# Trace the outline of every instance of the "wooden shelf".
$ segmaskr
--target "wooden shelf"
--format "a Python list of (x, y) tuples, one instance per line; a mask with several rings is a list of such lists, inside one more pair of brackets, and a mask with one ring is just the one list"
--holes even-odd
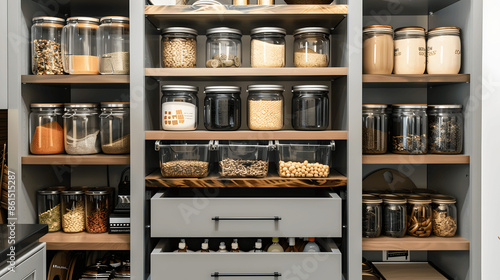
[(421, 0), (417, 1), (413, 0), (398, 0), (397, 2), (379, 1), (366, 1), (363, 6), (364, 14), (366, 16), (377, 14), (384, 12), (384, 14), (389, 12), (399, 16), (402, 15), (423, 15), (428, 16), (430, 12), (436, 12), (460, 0)]
[(130, 81), (130, 75), (22, 75), (21, 80), (22, 84), (128, 84)]
[(470, 156), (466, 155), (440, 155), (436, 154), (422, 155), (410, 155), (388, 154), (384, 154), (380, 155), (363, 155), (363, 164), (470, 164)]
[(363, 74), (363, 83), (365, 87), (402, 87), (400, 86), (409, 87), (407, 86), (419, 87), (450, 84), (459, 83), (470, 83), (470, 74), (442, 75), (438, 74), (406, 75), (398, 75), (394, 74), (386, 75), (381, 75)]
[(460, 236), (450, 237), (442, 237), (432, 236), (425, 238), (420, 238), (408, 236), (401, 238), (384, 237), (372, 238), (362, 238), (362, 246), (364, 251), (402, 250), (425, 251), (460, 251), (469, 250), (470, 246), (470, 241)]
[(299, 131), (291, 130), (269, 131), (253, 131), (249, 130), (227, 131), (212, 131), (198, 130), (196, 131), (146, 131), (145, 139), (148, 140), (257, 140), (308, 140), (312, 139), (317, 140), (347, 140), (347, 131)]
[(62, 154), (58, 155), (31, 155), (22, 157), (22, 164), (27, 165), (126, 165), (130, 164), (130, 155), (108, 155), (104, 154), (88, 155), (73, 155)]
[(424, 280), (444, 280), (451, 279), (444, 276), (431, 265), (428, 263), (411, 262), (413, 263), (374, 263), (375, 266), (384, 277), (384, 279), (389, 280), (411, 280), (415, 279)]
[(60, 231), (58, 232), (48, 233), (38, 241), (47, 243), (47, 250), (130, 250), (130, 234), (108, 234), (110, 233), (93, 234), (85, 232), (75, 233), (67, 233)]

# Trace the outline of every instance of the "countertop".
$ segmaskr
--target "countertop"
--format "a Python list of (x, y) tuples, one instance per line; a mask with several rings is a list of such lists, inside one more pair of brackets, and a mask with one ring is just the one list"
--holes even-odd
[(0, 263), (1, 263), (8, 259), (10, 251), (10, 247), (14, 245), (16, 253), (18, 253), (32, 244), (36, 242), (48, 232), (48, 226), (44, 224), (15, 224), (15, 240), (14, 244), (9, 244), (9, 236), (11, 231), (7, 224), (2, 224), (0, 227)]

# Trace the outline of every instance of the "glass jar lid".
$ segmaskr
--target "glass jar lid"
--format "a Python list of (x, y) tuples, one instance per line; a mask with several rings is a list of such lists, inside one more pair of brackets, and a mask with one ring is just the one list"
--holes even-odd
[(363, 106), (361, 107), (368, 109), (384, 109), (388, 108), (388, 105), (384, 104), (363, 104)]
[(197, 93), (198, 91), (198, 87), (194, 86), (182, 85), (163, 85), (162, 87), (162, 91), (187, 91)]
[(408, 198), (408, 203), (413, 204), (428, 204), (432, 202), (433, 201), (429, 198), (423, 197), (418, 198), (414, 197), (410, 198)]
[(247, 92), (256, 91), (283, 91), (285, 90), (284, 86), (280, 85), (249, 85), (247, 90), (249, 91)]
[(391, 34), (393, 33), (393, 27), (389, 25), (372, 25), (368, 26), (365, 26), (363, 29), (363, 33), (374, 32), (379, 32)]
[(452, 104), (448, 105), (428, 105), (429, 109), (462, 109), (463, 106), (458, 104)]
[(86, 195), (104, 195), (109, 194), (109, 192), (105, 190), (90, 190), (85, 192)]
[(405, 204), (407, 203), (407, 199), (403, 197), (386, 197), (388, 198), (384, 198), (383, 201), (384, 203), (395, 204)]
[(62, 190), (61, 195), (81, 195), (85, 193), (83, 191), (75, 190), (66, 190), (68, 191), (63, 191)]
[(258, 27), (260, 28), (255, 28), (251, 30), (251, 35), (253, 35), (263, 33), (276, 33), (284, 35), (286, 35), (286, 31), (284, 28), (274, 27)]
[(101, 108), (129, 108), (130, 106), (130, 102), (101, 102)]
[(97, 24), (99, 23), (99, 19), (91, 17), (71, 17), (67, 19), (68, 24), (69, 23), (77, 23), (75, 22), (90, 23)]
[(229, 33), (233, 34), (242, 35), (242, 33), (240, 30), (232, 28), (224, 27), (218, 27), (216, 28), (212, 28), (207, 30), (206, 35), (216, 34), (221, 33)]
[(300, 28), (294, 31), (294, 36), (301, 34), (308, 33), (321, 33), (329, 35), (330, 34), (330, 30), (328, 28), (318, 27), (303, 27), (305, 28)]
[(396, 35), (401, 34), (409, 34), (420, 35), (425, 36), (425, 30), (423, 27), (415, 26), (407, 26), (409, 27), (405, 27), (399, 28), (394, 31)]
[(241, 88), (237, 86), (209, 86), (205, 87), (205, 93), (238, 93), (238, 95), (241, 91)]
[(63, 108), (64, 106), (64, 104), (62, 103), (33, 103), (29, 106), (31, 106), (31, 108)]
[(195, 35), (195, 36), (199, 34), (198, 33), (195, 29), (184, 27), (169, 27), (162, 30), (162, 34), (175, 33), (185, 33)]
[(324, 85), (298, 85), (292, 87), (292, 92), (299, 91), (328, 91), (329, 89), (329, 87)]
[(60, 194), (60, 191), (54, 190), (50, 190), (44, 189), (46, 190), (39, 190), (38, 193), (42, 195), (56, 195)]
[(396, 109), (426, 109), (427, 107), (427, 105), (425, 104), (393, 104), (392, 107)]
[(432, 36), (449, 35), (460, 35), (461, 31), (462, 30), (458, 27), (438, 27), (428, 31), (428, 34), (431, 38)]
[(129, 19), (128, 17), (120, 16), (105, 16), (107, 17), (102, 17), (100, 20), (101, 23), (129, 23)]
[(53, 23), (64, 24), (65, 22), (65, 20), (61, 18), (56, 17), (44, 16), (38, 16), (40, 17), (35, 17), (32, 19), (32, 23), (34, 24), (41, 23)]

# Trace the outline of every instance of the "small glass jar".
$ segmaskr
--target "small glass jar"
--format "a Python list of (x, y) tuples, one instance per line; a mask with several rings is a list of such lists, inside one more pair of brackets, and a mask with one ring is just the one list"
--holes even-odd
[(362, 204), (362, 231), (363, 237), (374, 238), (380, 236), (382, 231), (382, 199), (374, 196), (368, 195), (363, 195)]
[(458, 227), (457, 222), (458, 214), (456, 206), (456, 198), (449, 196), (440, 196), (432, 196), (433, 208), (433, 231), (434, 235), (441, 237), (451, 237), (455, 236)]
[(464, 124), (464, 120), (462, 112), (462, 105), (429, 105), (428, 115), (429, 125), (429, 152), (437, 154), (459, 154), (463, 152)]
[(130, 45), (129, 34), (129, 17), (113, 16), (109, 16), (101, 18), (101, 24), (98, 29), (98, 44), (99, 66), (99, 70), (100, 74), (129, 74), (130, 64), (129, 43)]
[(282, 28), (272, 27), (259, 27), (251, 30), (251, 67), (262, 68), (285, 67), (285, 43), (286, 30)]
[(87, 232), (92, 233), (104, 233), (108, 231), (109, 223), (110, 204), (109, 203), (109, 194), (107, 191), (99, 190), (95, 190), (91, 191), (85, 191), (85, 210), (86, 228)]
[(427, 106), (420, 104), (399, 104), (393, 105), (392, 120), (392, 131), (391, 135), (392, 141), (392, 149), (393, 153), (406, 154), (427, 154), (427, 137), (428, 123), (426, 110)]
[(394, 51), (393, 30), (392, 26), (386, 25), (374, 25), (370, 26), (364, 27), (363, 32), (363, 74), (390, 74), (393, 72), (394, 60)]
[(97, 51), (97, 32), (99, 21), (97, 18), (85, 17), (72, 17), (67, 19), (67, 25), (63, 28), (62, 37), (63, 63), (65, 72), (69, 74), (99, 74), (99, 59)]
[(241, 40), (242, 34), (240, 30), (226, 27), (211, 28), (207, 31), (206, 52), (206, 68), (240, 67), (242, 62), (242, 45)]
[(210, 86), (205, 88), (204, 113), (204, 124), (207, 130), (236, 130), (240, 128), (241, 124), (241, 97), (240, 99), (241, 88), (236, 86)]
[(61, 230), (61, 211), (60, 196), (60, 192), (56, 190), (41, 190), (37, 192), (38, 207), (38, 224), (48, 224), (48, 232), (55, 232)]
[(388, 120), (389, 119), (388, 112), (388, 106), (381, 104), (363, 104), (362, 121), (362, 132), (363, 154), (382, 154), (387, 153), (388, 131), (389, 133)]
[(101, 130), (101, 146), (103, 153), (110, 154), (126, 154), (130, 152), (130, 102), (103, 102), (101, 105), (100, 124)]
[(64, 137), (62, 116), (63, 108), (63, 103), (33, 103), (31, 106), (30, 120), (29, 124), (30, 128), (29, 130), (30, 134), (29, 136), (30, 142), (30, 152), (33, 154), (57, 154), (64, 153)]
[(294, 35), (294, 67), (326, 67), (329, 65), (330, 49), (330, 41), (329, 36), (330, 32), (327, 28), (317, 27), (308, 27), (295, 30)]
[(461, 30), (457, 27), (440, 27), (432, 29), (428, 32), (427, 49), (427, 74), (457, 74), (460, 72), (461, 64), (461, 40), (460, 36)]
[(404, 27), (395, 30), (394, 43), (394, 74), (424, 74), (426, 67), (426, 58), (427, 54), (425, 33), (425, 29), (421, 27)]
[(73, 190), (69, 190), (61, 192), (62, 208), (61, 214), (62, 216), (62, 227), (64, 232), (73, 233), (77, 232), (81, 232), (85, 230), (85, 199), (83, 191)]
[(71, 154), (95, 154), (100, 152), (101, 148), (99, 134), (100, 130), (99, 119), (98, 104), (92, 103), (67, 103), (65, 106), (65, 114), (63, 115), (64, 123), (64, 140), (66, 153)]
[(41, 16), (43, 17), (36, 17), (32, 19), (31, 36), (32, 73), (35, 75), (59, 75), (64, 74), (61, 47), (61, 35), (65, 22), (63, 18)]
[(383, 231), (386, 236), (399, 238), (404, 236), (406, 234), (407, 226), (407, 200), (401, 197), (385, 198), (384, 200)]
[(329, 122), (329, 101), (328, 94), (329, 90), (328, 86), (320, 85), (301, 85), (297, 86), (293, 86), (292, 89), (293, 96), (292, 103), (292, 125), (294, 129), (301, 130), (324, 130), (328, 128)]
[(250, 85), (248, 88), (248, 118), (247, 120), (249, 129), (254, 130), (279, 130), (283, 128), (284, 122), (284, 98), (283, 94), (284, 90), (284, 86), (280, 85)]
[(419, 237), (427, 237), (431, 235), (432, 229), (432, 215), (431, 198), (409, 198), (408, 201), (408, 217), (407, 221), (408, 225), (407, 233), (412, 236)]
[(197, 95), (199, 87), (182, 85), (164, 85), (162, 88), (162, 119), (161, 121), (163, 130), (196, 130), (198, 123), (198, 99)]
[(196, 48), (197, 42), (197, 36), (198, 34), (196, 30), (190, 28), (180, 27), (169, 27), (162, 30), (162, 68), (196, 68), (196, 58), (197, 52)]

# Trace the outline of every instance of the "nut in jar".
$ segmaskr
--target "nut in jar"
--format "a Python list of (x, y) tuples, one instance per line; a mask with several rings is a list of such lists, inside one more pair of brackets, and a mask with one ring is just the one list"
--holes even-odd
[(433, 232), (436, 236), (443, 237), (451, 237), (455, 236), (457, 229), (457, 218), (456, 199), (453, 197), (441, 195), (432, 195), (433, 209)]
[(411, 198), (407, 201), (409, 202), (408, 217), (408, 227), (407, 233), (412, 236), (419, 237), (427, 237), (431, 235), (433, 223), (432, 224), (431, 205), (431, 199), (427, 198)]

